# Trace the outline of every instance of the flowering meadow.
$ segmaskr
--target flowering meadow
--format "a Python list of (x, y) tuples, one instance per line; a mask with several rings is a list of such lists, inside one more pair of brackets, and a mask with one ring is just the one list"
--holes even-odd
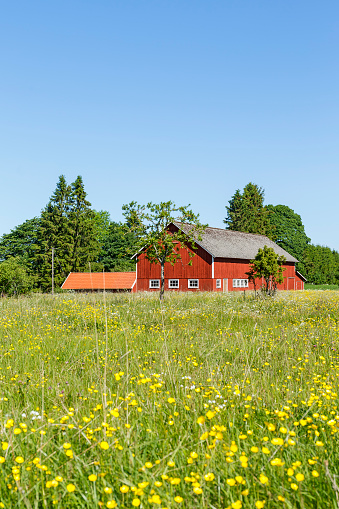
[(35, 296), (0, 300), (0, 427), (0, 508), (7, 508), (190, 508), (232, 509), (249, 508), (339, 508), (339, 419), (338, 396), (339, 362), (339, 291), (280, 292), (274, 299), (255, 299), (252, 295), (200, 293), (169, 294), (161, 305), (156, 294), (115, 294)]

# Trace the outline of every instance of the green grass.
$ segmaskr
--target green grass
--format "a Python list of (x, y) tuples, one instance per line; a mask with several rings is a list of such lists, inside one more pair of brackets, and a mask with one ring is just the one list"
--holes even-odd
[(155, 294), (81, 295), (34, 296), (20, 299), (1, 299), (0, 304), (0, 413), (2, 449), (1, 455), (0, 500), (5, 508), (79, 508), (107, 507), (174, 508), (337, 508), (335, 476), (339, 475), (338, 445), (339, 309), (339, 292), (280, 292), (274, 299), (258, 299), (231, 294), (169, 294), (161, 306)]
[(339, 290), (339, 285), (333, 284), (332, 285), (326, 284), (317, 284), (305, 283), (305, 289), (308, 290)]

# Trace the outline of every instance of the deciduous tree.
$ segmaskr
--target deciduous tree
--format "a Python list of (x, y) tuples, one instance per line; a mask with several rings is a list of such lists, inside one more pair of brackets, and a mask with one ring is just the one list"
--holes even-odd
[[(162, 300), (164, 295), (165, 271), (165, 263), (168, 262), (174, 265), (181, 257), (180, 249), (188, 243), (195, 248), (195, 241), (200, 239), (206, 225), (202, 225), (199, 220), (199, 215), (194, 214), (187, 206), (178, 207), (171, 201), (155, 204), (151, 202), (144, 206), (139, 205), (135, 202), (123, 206), (124, 215), (130, 228), (136, 236), (135, 251), (142, 249), (150, 263), (160, 264), (161, 268), (161, 277), (160, 300)], [(169, 232), (167, 228), (169, 224), (176, 221), (192, 225), (187, 234), (179, 229), (175, 232)], [(191, 257), (195, 255), (190, 250)]]
[(301, 273), (305, 274), (305, 267), (303, 259), (306, 248), (310, 242), (311, 239), (306, 235), (303, 223), (300, 215), (296, 213), (292, 209), (285, 205), (268, 205), (267, 209), (270, 213), (270, 222), (273, 228), (275, 241), (281, 247), (299, 260), (297, 268)]
[(284, 279), (283, 274), (284, 269), (283, 264), (286, 260), (284, 256), (278, 256), (273, 249), (265, 245), (263, 249), (260, 248), (254, 260), (251, 260), (249, 272), (246, 273), (249, 280), (256, 284), (256, 279), (264, 278), (265, 284), (265, 291), (267, 295), (272, 295), (276, 292), (277, 284), (283, 283)]
[(10, 296), (17, 296), (21, 294), (28, 293), (32, 287), (32, 281), (27, 272), (25, 267), (24, 267), (19, 259), (13, 258), (8, 258), (8, 259), (0, 263), (0, 294)]
[(135, 270), (135, 260), (131, 260), (131, 253), (134, 253), (136, 249), (137, 239), (134, 231), (127, 224), (121, 223), (111, 222), (108, 228), (108, 231), (102, 245), (101, 254), (99, 260), (103, 265), (105, 271), (131, 271)]

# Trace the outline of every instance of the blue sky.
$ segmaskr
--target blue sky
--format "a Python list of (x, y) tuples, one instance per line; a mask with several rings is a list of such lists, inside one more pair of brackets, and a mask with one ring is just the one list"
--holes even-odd
[(0, 173), (1, 181), (0, 235), (40, 212), (53, 192), (59, 175), (64, 174), (69, 182), (82, 175), (93, 208), (108, 210), (114, 220), (121, 220), (121, 206), (133, 200), (143, 203), (171, 199), (179, 205), (189, 204), (209, 226), (223, 227), (226, 205), (236, 190), (251, 181), (265, 188), (265, 203), (286, 204), (301, 215), (306, 231), (312, 241), (339, 250), (339, 142), (339, 65), (338, 2), (263, 0), (100, 0), (18, 1), (0, 2)]

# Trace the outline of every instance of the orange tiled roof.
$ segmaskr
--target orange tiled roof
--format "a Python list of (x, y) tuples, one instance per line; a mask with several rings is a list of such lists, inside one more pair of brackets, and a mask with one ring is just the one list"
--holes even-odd
[(77, 273), (71, 272), (61, 287), (62, 289), (85, 290), (94, 290), (131, 289), (133, 286), (136, 279), (136, 272), (131, 272), (91, 273)]

